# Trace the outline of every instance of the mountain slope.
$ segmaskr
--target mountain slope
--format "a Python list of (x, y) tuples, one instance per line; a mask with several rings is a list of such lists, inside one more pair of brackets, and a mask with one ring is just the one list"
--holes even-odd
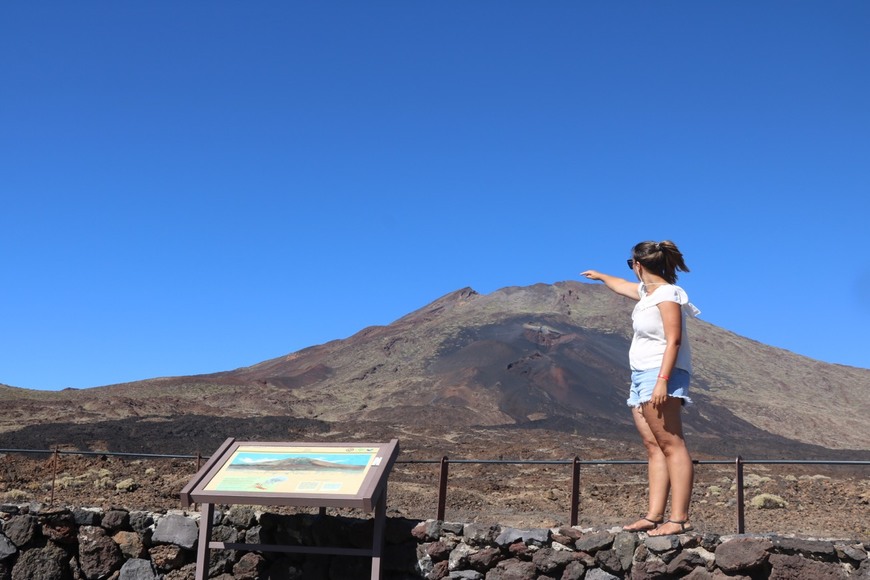
[[(132, 419), (141, 427), (146, 422), (175, 422), (181, 414), (196, 417), (274, 418), (283, 416), (330, 425), (379, 425), (388, 431), (445, 433), (473, 429), (537, 429), (629, 439), (635, 437), (626, 406), (631, 302), (598, 285), (565, 282), (503, 289), (483, 296), (468, 288), (453, 292), (387, 326), (367, 328), (346, 339), (333, 341), (248, 367), (209, 375), (156, 379), (84, 390), (44, 393), (8, 388), (0, 390), (0, 429), (8, 439), (39, 432), (39, 423), (67, 424), (66, 433), (75, 424)], [(711, 453), (820, 453), (816, 447), (870, 450), (868, 423), (870, 370), (821, 363), (744, 338), (700, 320), (689, 320), (696, 372), (692, 395), (696, 404), (687, 408), (686, 425), (697, 447)]]

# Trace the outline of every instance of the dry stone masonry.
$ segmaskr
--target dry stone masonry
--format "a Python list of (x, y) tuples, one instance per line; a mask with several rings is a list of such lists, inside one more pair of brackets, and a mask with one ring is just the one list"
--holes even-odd
[[(785, 580), (870, 579), (869, 546), (858, 541), (806, 539), (766, 535), (719, 536), (708, 533), (689, 533), (676, 536), (654, 537), (611, 529), (582, 529), (574, 527), (529, 530), (498, 526), (388, 518), (383, 580), (427, 579), (501, 580), (722, 579), (770, 579)], [(47, 509), (37, 505), (1, 505), (0, 510), (0, 580), (186, 580), (194, 577), (200, 514), (179, 511), (166, 513), (133, 512), (122, 509)], [(215, 512), (213, 539), (234, 543), (320, 546), (371, 547), (373, 520), (308, 514), (283, 515), (241, 506)], [(220, 580), (362, 580), (370, 578), (369, 558), (263, 553), (233, 550), (212, 551), (208, 577)]]

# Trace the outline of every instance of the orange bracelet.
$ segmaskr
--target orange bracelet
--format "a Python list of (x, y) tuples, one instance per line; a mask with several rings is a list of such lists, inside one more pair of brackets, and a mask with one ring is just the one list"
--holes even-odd
[(663, 379), (667, 381), (668, 379), (669, 381), (669, 376), (664, 375), (660, 374), (659, 374), (657, 378)]

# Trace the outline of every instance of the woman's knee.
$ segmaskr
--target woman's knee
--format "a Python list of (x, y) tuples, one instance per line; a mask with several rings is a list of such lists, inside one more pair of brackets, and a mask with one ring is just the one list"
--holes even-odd
[(647, 452), (649, 458), (652, 459), (660, 457), (664, 457), (664, 453), (658, 442), (653, 438), (649, 438), (643, 437), (643, 444)]
[(686, 458), (691, 461), (685, 441), (681, 438), (675, 437), (673, 438), (668, 438), (658, 442), (658, 446), (665, 457), (669, 459), (674, 458)]

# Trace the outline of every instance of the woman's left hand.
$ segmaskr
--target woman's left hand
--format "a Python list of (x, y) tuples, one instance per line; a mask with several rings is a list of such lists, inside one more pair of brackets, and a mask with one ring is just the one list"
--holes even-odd
[(652, 394), (651, 402), (655, 408), (665, 403), (668, 397), (667, 384), (667, 380), (660, 378), (657, 381)]

